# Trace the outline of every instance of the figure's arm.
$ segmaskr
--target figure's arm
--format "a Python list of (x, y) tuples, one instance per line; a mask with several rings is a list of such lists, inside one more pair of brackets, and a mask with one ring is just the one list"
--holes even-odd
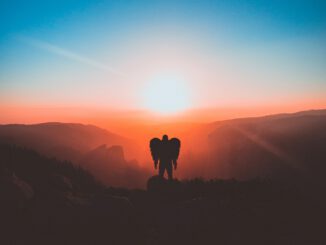
[(154, 165), (155, 169), (157, 169), (158, 161), (158, 159), (155, 159), (154, 161)]

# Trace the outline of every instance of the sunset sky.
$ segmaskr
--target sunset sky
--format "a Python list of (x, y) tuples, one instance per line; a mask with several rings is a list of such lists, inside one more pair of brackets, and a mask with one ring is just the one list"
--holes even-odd
[(86, 113), (91, 118), (102, 117), (107, 111), (124, 112), (140, 116), (136, 112), (166, 115), (185, 114), (190, 111), (206, 111), (207, 120), (215, 120), (226, 117), (326, 108), (326, 2), (322, 0), (290, 1), (279, 0), (241, 1), (228, 0), (220, 1), (91, 1), (82, 0), (76, 1), (26, 1), (4, 0), (0, 5), (0, 123), (13, 123), (77, 119), (84, 118)]

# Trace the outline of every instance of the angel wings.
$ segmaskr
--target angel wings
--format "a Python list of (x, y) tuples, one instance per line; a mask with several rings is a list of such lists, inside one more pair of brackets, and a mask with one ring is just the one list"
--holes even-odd
[(168, 139), (163, 137), (163, 141), (158, 138), (153, 138), (150, 142), (150, 148), (152, 157), (155, 163), (157, 164), (158, 160), (163, 161), (161, 160), (172, 161), (175, 163), (178, 158), (181, 144), (179, 139), (175, 138), (171, 138), (169, 141)]

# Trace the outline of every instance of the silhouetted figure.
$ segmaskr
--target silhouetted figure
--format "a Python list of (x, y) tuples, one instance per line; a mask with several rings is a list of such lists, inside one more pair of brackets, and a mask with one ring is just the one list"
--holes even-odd
[(173, 179), (173, 168), (172, 166), (173, 164), (175, 171), (177, 167), (177, 160), (179, 155), (180, 147), (180, 140), (176, 138), (173, 138), (169, 140), (167, 135), (164, 135), (162, 139), (154, 138), (150, 141), (150, 148), (154, 164), (156, 170), (159, 163), (159, 176), (163, 178), (165, 170), (166, 170), (168, 175), (168, 179), (171, 180)]

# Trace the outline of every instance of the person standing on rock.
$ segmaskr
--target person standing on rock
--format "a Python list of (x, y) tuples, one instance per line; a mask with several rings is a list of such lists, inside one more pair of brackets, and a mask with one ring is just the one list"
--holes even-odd
[(163, 135), (162, 140), (161, 140), (157, 138), (153, 138), (150, 142), (150, 149), (154, 164), (155, 169), (157, 169), (157, 165), (159, 165), (159, 176), (164, 179), (164, 175), (165, 171), (167, 171), (168, 179), (171, 180), (173, 179), (173, 166), (175, 171), (177, 168), (177, 161), (179, 154), (180, 150), (180, 146), (181, 144), (179, 139), (175, 138), (169, 139), (167, 135)]

